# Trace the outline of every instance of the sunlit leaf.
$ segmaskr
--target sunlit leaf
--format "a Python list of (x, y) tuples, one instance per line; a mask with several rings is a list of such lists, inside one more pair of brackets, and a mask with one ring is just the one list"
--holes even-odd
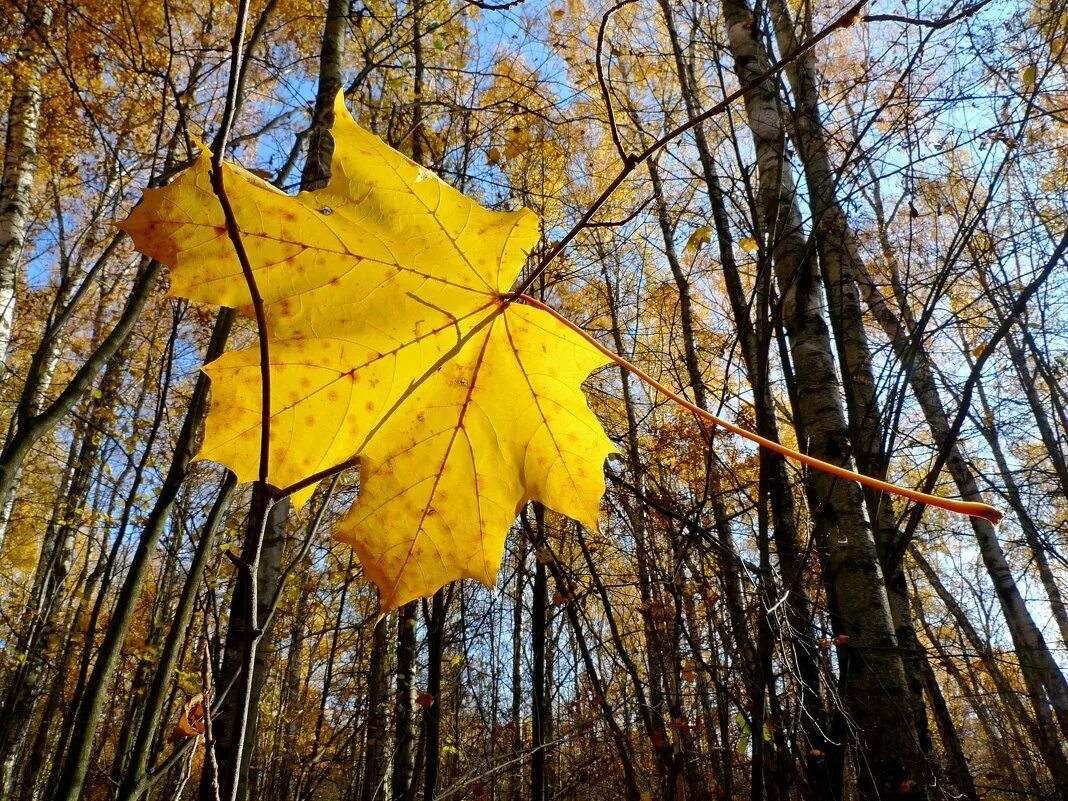
[[(290, 197), (237, 166), (223, 165), (223, 181), (265, 306), (270, 354), (271, 404), (269, 482), (282, 489), (359, 457), (360, 497), (335, 534), (355, 547), (367, 575), (380, 587), (382, 609), (393, 608), (464, 576), (494, 585), (508, 531), (522, 505), (533, 499), (593, 527), (604, 490), (603, 462), (613, 447), (581, 395), (581, 381), (608, 360), (586, 341), (543, 311), (508, 302), (506, 297), (538, 237), (537, 218), (528, 209), (505, 213), (485, 210), (357, 125), (338, 97), (333, 134), (336, 148), (328, 187)], [(210, 181), (211, 160), (206, 153), (167, 187), (152, 190), (124, 224), (139, 249), (171, 266), (171, 294), (249, 311), (250, 295)], [(245, 481), (256, 479), (261, 431), (261, 374), (258, 348), (232, 351), (204, 368), (212, 380), (213, 400), (200, 457), (224, 464)], [(310, 485), (294, 499), (299, 503), (311, 493)]]

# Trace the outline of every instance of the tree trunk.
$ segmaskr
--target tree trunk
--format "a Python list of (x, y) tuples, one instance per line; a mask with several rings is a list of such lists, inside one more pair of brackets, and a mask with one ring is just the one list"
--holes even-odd
[(145, 702), (145, 709), (124, 774), (119, 779), (118, 801), (136, 801), (143, 792), (143, 785), (170, 685), (193, 615), (197, 596), (208, 560), (212, 554), (217, 529), (227, 508), (236, 483), (236, 477), (229, 473), (221, 486), (215, 502), (201, 532), (177, 606), (173, 613), (173, 622), (164, 644), (153, 680), (149, 686)]
[[(837, 174), (832, 166), (819, 105), (817, 64), (814, 51), (810, 50), (789, 62), (785, 70), (797, 105), (792, 118), (795, 142), (801, 155), (812, 209), (812, 236), (828, 300), (828, 310), (843, 376), (843, 386), (854, 458), (862, 473), (885, 480), (890, 459), (883, 446), (883, 412), (878, 398), (876, 378), (861, 305), (856, 275), (862, 266), (844, 210), (838, 200)], [(923, 655), (916, 636), (906, 578), (899, 557), (904, 533), (897, 528), (892, 504), (884, 493), (866, 488), (864, 494), (883, 573), (890, 608), (904, 663), (920, 751), (926, 757), (931, 747), (923, 693)], [(790, 12), (784, 0), (770, 0), (769, 10), (780, 51), (785, 57), (794, 54), (798, 45)]]
[(337, 93), (342, 87), (342, 64), (344, 56), (349, 4), (346, 0), (328, 0), (319, 64), (319, 81), (308, 147), (308, 154), (302, 174), (301, 187), (305, 192), (325, 187), (329, 181), (334, 142), (329, 132), (334, 120), (334, 105)]
[[(36, 172), (38, 129), (42, 107), (42, 80), (45, 46), (52, 20), (52, 11), (47, 3), (36, 1), (27, 4), (21, 41), (14, 60), (15, 69), (7, 120), (3, 174), (0, 180), (0, 383), (8, 378), (6, 362), (16, 311), (16, 293), (19, 271), (26, 243), (29, 207)], [(0, 530), (0, 547), (5, 533)]]
[(366, 752), (360, 801), (387, 801), (388, 733), (388, 675), (389, 617), (382, 617), (376, 623), (372, 632), (368, 677), (368, 714), (366, 726)]
[(395, 713), (395, 746), (391, 785), (393, 801), (408, 801), (413, 788), (414, 762), (414, 702), (416, 654), (417, 648), (416, 623), (417, 602), (413, 601), (400, 608), (397, 619), (397, 675), (394, 699)]
[[(827, 740), (827, 716), (822, 697), (822, 680), (814, 631), (812, 605), (805, 588), (804, 559), (799, 556), (798, 518), (785, 459), (780, 455), (761, 449), (762, 471), (772, 514), (772, 529), (783, 587), (788, 594), (786, 607), (792, 634), (793, 653), (800, 678), (798, 685), (802, 709), (801, 726), (807, 745), (803, 752), (829, 754), (836, 746)], [(777, 442), (779, 438), (776, 415), (768, 377), (768, 353), (771, 337), (767, 313), (769, 275), (765, 265), (758, 275), (759, 297), (751, 302), (745, 293), (734, 254), (734, 238), (731, 232), (723, 192), (703, 125), (692, 130), (711, 209), (720, 263), (748, 378), (753, 391), (758, 433)], [(661, 12), (666, 24), (682, 96), (688, 117), (695, 118), (701, 111), (692, 64), (685, 59), (673, 12), (667, 0), (659, 0)], [(813, 759), (806, 756), (808, 789), (816, 796), (823, 797), (839, 789), (828, 773), (826, 759)]]
[[(862, 798), (923, 798), (926, 794), (926, 766), (910, 688), (899, 646), (872, 528), (865, 516), (864, 498), (859, 486), (814, 470), (809, 476), (810, 507), (818, 526), (826, 532), (825, 582), (834, 589), (839, 608), (838, 632), (851, 638), (840, 653), (847, 702), (859, 733), (858, 779)], [(808, 438), (807, 451), (815, 457), (848, 467), (853, 446), (842, 406), (831, 344), (820, 301), (821, 279), (801, 228), (791, 167), (786, 156), (786, 144), (775, 82), (769, 80), (745, 93), (745, 106), (757, 153), (759, 212), (783, 301), (783, 321), (787, 330), (798, 389), (796, 413)], [(759, 26), (743, 0), (725, 0), (722, 10), (739, 81), (746, 86), (768, 68), (769, 60), (758, 39)]]
[(423, 797), (424, 801), (433, 801), (437, 786), (440, 766), (441, 682), (441, 671), (444, 647), (444, 634), (447, 610), (446, 587), (435, 592), (431, 604), (430, 615), (426, 618), (427, 632), (427, 687), (426, 692), (429, 697), (429, 704), (424, 707), (422, 725), (425, 759), (424, 788)]
[[(255, 629), (270, 618), (279, 584), (290, 504), (287, 498), (272, 505), (267, 516), (261, 545), (255, 533), (247, 532), (232, 594), (227, 632), (220, 669), (216, 673), (219, 691), (235, 681), (220, 704), (212, 725), (220, 798), (244, 801), (249, 797), (248, 779), (253, 757), (258, 723), (259, 699), (265, 677), (267, 653), (257, 645), (269, 633)], [(211, 762), (206, 760), (201, 778), (201, 801), (215, 801)], [(251, 526), (262, 518), (255, 501), (249, 516)], [(253, 577), (246, 566), (257, 564), (252, 551), (259, 548), (258, 572)], [(251, 580), (256, 582), (255, 594), (250, 584)], [(255, 607), (249, 604), (255, 597)]]
[[(536, 559), (534, 572), (531, 608), (531, 652), (532, 656), (531, 699), (532, 716), (531, 737), (531, 801), (548, 801), (550, 794), (547, 764), (547, 724), (549, 713), (549, 688), (546, 675), (549, 601), (547, 575), (544, 559)], [(545, 509), (539, 504), (534, 505), (536, 537), (535, 550), (545, 548)]]
[[(59, 776), (55, 801), (78, 801), (88, 769), (93, 737), (100, 720), (110, 680), (117, 665), (123, 644), (158, 541), (177, 495), (184, 481), (190, 460), (195, 450), (202, 416), (206, 407), (208, 380), (202, 373), (197, 379), (183, 426), (176, 443), (174, 456), (152, 510), (149, 514), (100, 646), (74, 722), (71, 740)], [(220, 356), (235, 315), (227, 309), (219, 314), (206, 354), (209, 361)]]

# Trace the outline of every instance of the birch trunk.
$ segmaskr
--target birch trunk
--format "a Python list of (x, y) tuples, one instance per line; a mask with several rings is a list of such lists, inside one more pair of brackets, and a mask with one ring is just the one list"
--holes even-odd
[[(883, 414), (876, 390), (876, 382), (856, 274), (864, 266), (855, 247), (854, 235), (838, 197), (838, 176), (832, 165), (819, 103), (817, 61), (812, 49), (787, 64), (786, 73), (797, 106), (792, 117), (794, 139), (802, 159), (812, 215), (812, 237), (828, 298), (828, 310), (843, 376), (843, 384), (855, 461), (863, 473), (886, 480), (889, 460), (883, 444)], [(907, 580), (899, 557), (903, 534), (898, 528), (892, 506), (884, 493), (868, 489), (863, 490), (883, 571), (891, 611), (911, 693), (912, 713), (916, 722), (921, 751), (928, 755), (931, 745), (924, 702), (924, 657), (915, 632)], [(778, 46), (784, 57), (795, 53), (798, 44), (790, 11), (783, 0), (769, 0), (769, 10)]]
[(376, 622), (372, 632), (368, 676), (368, 716), (366, 726), (366, 749), (364, 773), (360, 795), (361, 801), (388, 801), (387, 767), (389, 754), (388, 743), (388, 667), (389, 633), (390, 617), (383, 617)]
[[(240, 568), (234, 585), (222, 662), (216, 674), (220, 689), (244, 670), (250, 670), (248, 712), (247, 722), (242, 720), (245, 701), (240, 690), (242, 682), (239, 678), (223, 700), (212, 723), (220, 793), (220, 798), (244, 801), (249, 797), (249, 778), (253, 760), (258, 722), (259, 701), (267, 665), (267, 650), (255, 644), (270, 636), (267, 631), (255, 631), (254, 627), (270, 619), (281, 573), (281, 561), (286, 539), (286, 523), (291, 509), (287, 498), (272, 505), (267, 518), (255, 577)], [(215, 801), (210, 762), (206, 761), (201, 780), (201, 801)], [(246, 545), (240, 558), (245, 565), (252, 563), (253, 536), (246, 532)], [(252, 580), (256, 582), (255, 609), (250, 605)], [(251, 637), (251, 664), (247, 664)], [(263, 519), (250, 513), (250, 520)]]
[(42, 106), (42, 79), (44, 67), (44, 44), (52, 19), (52, 10), (46, 3), (32, 2), (27, 5), (20, 47), (14, 58), (14, 79), (8, 112), (3, 173), (0, 179), (0, 382), (8, 377), (6, 360), (15, 318), (19, 267), (26, 243), (30, 197), (36, 172), (38, 131)]
[[(873, 530), (865, 514), (865, 501), (859, 486), (816, 471), (809, 475), (810, 506), (817, 526), (826, 531), (825, 582), (834, 588), (840, 615), (836, 629), (851, 638), (840, 654), (846, 698), (858, 737), (858, 777), (862, 798), (925, 798), (926, 770), (919, 725), (892, 615)], [(854, 447), (844, 413), (831, 343), (820, 298), (822, 282), (802, 228), (775, 83), (766, 81), (745, 94), (746, 111), (757, 154), (759, 212), (783, 302), (782, 311), (798, 386), (796, 413), (804, 426), (809, 454), (848, 467)], [(768, 56), (757, 38), (757, 23), (744, 1), (725, 0), (723, 8), (729, 44), (741, 85), (748, 85), (769, 66)]]

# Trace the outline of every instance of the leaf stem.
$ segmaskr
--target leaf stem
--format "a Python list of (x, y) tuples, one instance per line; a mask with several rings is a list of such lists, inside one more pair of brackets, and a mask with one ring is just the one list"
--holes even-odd
[(994, 524), (999, 523), (1003, 516), (999, 510), (989, 504), (943, 498), (884, 481), (810, 456), (727, 421), (699, 407), (673, 391), (631, 362), (601, 344), (590, 334), (566, 318), (550, 306), (530, 296), (514, 294), (510, 298), (545, 312), (580, 336), (599, 352), (673, 402), (689, 411), (705, 422), (715, 425), (786, 457), (814, 468), (877, 490), (904, 497), (917, 503), (936, 507), (955, 513), (984, 518)]

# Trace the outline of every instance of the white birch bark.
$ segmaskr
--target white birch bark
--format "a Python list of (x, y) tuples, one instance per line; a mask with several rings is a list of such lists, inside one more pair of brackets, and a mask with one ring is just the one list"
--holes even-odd
[(42, 36), (46, 34), (52, 15), (51, 9), (44, 5), (32, 4), (28, 7), (22, 43), (15, 57), (15, 75), (8, 115), (3, 172), (0, 182), (0, 381), (6, 379), (8, 371), (6, 362), (15, 316), (18, 273), (26, 243), (29, 206), (36, 170), (38, 134), (42, 103), (42, 80), (44, 57)]

